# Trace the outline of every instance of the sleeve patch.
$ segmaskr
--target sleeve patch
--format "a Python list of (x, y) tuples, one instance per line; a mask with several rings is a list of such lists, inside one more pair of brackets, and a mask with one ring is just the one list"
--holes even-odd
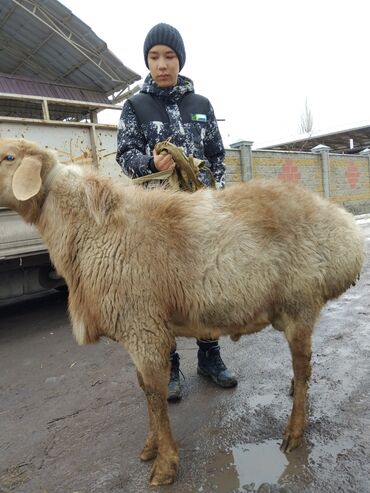
[(191, 119), (192, 121), (201, 122), (207, 122), (207, 116), (206, 114), (192, 113), (191, 115)]

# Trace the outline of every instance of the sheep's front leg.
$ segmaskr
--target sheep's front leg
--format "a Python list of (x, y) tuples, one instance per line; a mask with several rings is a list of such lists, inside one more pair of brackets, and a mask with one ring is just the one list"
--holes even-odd
[[(155, 417), (153, 415), (150, 404), (147, 398), (148, 402), (149, 428), (149, 432), (143, 448), (140, 454), (140, 459), (144, 461), (148, 461), (155, 458), (157, 456), (158, 448), (158, 437)], [(140, 387), (142, 388), (145, 394), (145, 387), (143, 379), (141, 374), (137, 369), (137, 375)]]
[(154, 486), (173, 483), (175, 477), (179, 460), (177, 448), (172, 435), (168, 414), (167, 405), (167, 391), (169, 372), (162, 369), (145, 369), (141, 368), (140, 372), (143, 384), (143, 388), (147, 398), (150, 428), (148, 436), (141, 454), (142, 460), (147, 460), (156, 457), (151, 473), (150, 483)]
[(286, 328), (285, 332), (291, 351), (294, 375), (293, 382), (293, 406), (288, 425), (284, 434), (281, 450), (284, 452), (290, 452), (301, 444), (305, 426), (305, 408), (308, 385), (311, 374), (311, 367), (310, 363), (311, 355), (311, 337), (313, 326), (298, 326), (297, 322), (290, 322)]

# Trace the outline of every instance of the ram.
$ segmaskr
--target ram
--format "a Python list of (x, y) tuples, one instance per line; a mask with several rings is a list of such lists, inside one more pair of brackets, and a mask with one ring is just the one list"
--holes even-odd
[(142, 460), (155, 459), (151, 474), (151, 485), (171, 483), (175, 477), (179, 459), (169, 422), (166, 397), (169, 374), (169, 352), (177, 335), (209, 339), (228, 335), (235, 341), (242, 335), (259, 331), (270, 324), (285, 334), (292, 354), (293, 372), (293, 408), (282, 442), (282, 451), (289, 452), (301, 443), (305, 424), (305, 402), (310, 375), (311, 338), (315, 322), (326, 302), (340, 295), (355, 282), (360, 273), (364, 259), (364, 241), (351, 214), (302, 188), (275, 181), (253, 181), (219, 191), (201, 190), (191, 194), (158, 189), (146, 190), (136, 186), (123, 186), (87, 167), (60, 164), (53, 153), (25, 140), (0, 140), (0, 205), (14, 209), (28, 222), (37, 226), (56, 268), (66, 281), (69, 289), (69, 308), (74, 336), (79, 344), (93, 343), (106, 336), (120, 342), (127, 350), (136, 366), (139, 383), (147, 398), (150, 428), (141, 456)]

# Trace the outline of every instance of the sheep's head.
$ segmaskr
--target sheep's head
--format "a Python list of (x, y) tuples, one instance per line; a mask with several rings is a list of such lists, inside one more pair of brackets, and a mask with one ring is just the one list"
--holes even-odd
[(35, 196), (40, 192), (42, 184), (43, 167), (45, 163), (50, 163), (53, 158), (52, 153), (45, 150), (33, 143), (23, 139), (0, 139), (0, 206), (11, 207), (15, 207), (17, 201), (23, 202)]

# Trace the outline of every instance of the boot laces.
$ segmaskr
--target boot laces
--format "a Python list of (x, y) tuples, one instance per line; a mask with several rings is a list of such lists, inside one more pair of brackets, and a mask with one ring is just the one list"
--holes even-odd
[(175, 381), (179, 379), (179, 375), (180, 373), (185, 380), (185, 377), (180, 368), (179, 362), (179, 358), (178, 356), (171, 359), (170, 379), (170, 382)]
[(227, 369), (226, 365), (224, 363), (220, 354), (219, 346), (214, 348), (210, 349), (207, 353), (208, 353), (208, 359), (218, 370), (222, 371)]

